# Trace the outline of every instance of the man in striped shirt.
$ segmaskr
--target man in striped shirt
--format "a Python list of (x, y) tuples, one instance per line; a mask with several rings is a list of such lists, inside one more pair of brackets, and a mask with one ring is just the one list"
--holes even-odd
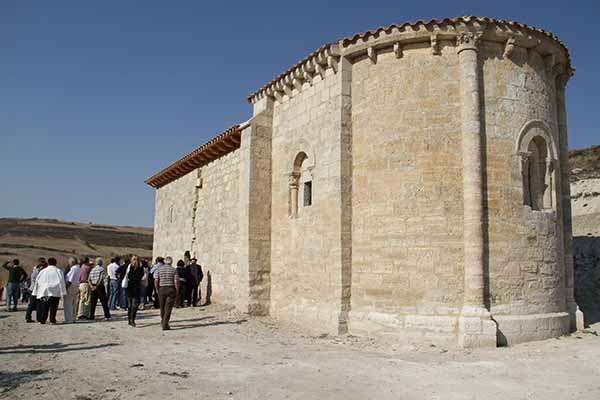
[(163, 330), (170, 330), (169, 322), (173, 306), (176, 298), (179, 282), (177, 278), (176, 271), (172, 264), (172, 257), (165, 257), (165, 263), (158, 266), (153, 275), (155, 282), (155, 287), (158, 288), (158, 293), (161, 318), (161, 325)]
[(90, 272), (88, 279), (88, 283), (90, 287), (91, 296), (90, 303), (90, 320), (94, 320), (95, 316), (95, 311), (98, 300), (100, 300), (104, 313), (105, 320), (110, 320), (111, 317), (108, 305), (108, 299), (104, 282), (105, 272), (103, 266), (103, 259), (99, 257), (96, 260), (96, 265)]

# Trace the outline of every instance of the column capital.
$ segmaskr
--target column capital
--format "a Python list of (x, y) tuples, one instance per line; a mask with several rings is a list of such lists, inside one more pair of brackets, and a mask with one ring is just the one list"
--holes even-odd
[(293, 173), (288, 174), (288, 181), (290, 188), (298, 188), (300, 174), (296, 172), (291, 172)]
[(465, 50), (471, 50), (478, 51), (481, 37), (481, 33), (469, 32), (464, 32), (459, 34), (456, 38), (457, 49), (457, 53), (460, 53)]

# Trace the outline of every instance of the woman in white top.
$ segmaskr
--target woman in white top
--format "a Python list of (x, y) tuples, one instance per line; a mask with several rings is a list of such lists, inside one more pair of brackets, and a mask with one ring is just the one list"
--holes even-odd
[(51, 257), (48, 260), (48, 266), (39, 272), (34, 286), (32, 295), (36, 297), (38, 303), (37, 312), (40, 324), (45, 324), (49, 314), (51, 324), (56, 324), (56, 316), (60, 299), (67, 294), (63, 271), (56, 266), (57, 262), (55, 258)]

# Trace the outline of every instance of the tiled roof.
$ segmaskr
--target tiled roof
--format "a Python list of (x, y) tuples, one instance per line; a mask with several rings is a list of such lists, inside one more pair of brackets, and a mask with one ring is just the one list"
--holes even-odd
[(241, 134), (240, 125), (234, 125), (216, 136), (207, 142), (146, 180), (145, 183), (155, 188), (159, 188), (183, 176), (197, 168), (207, 164), (216, 159), (239, 148), (240, 146), (240, 136)]
[[(460, 17), (437, 19), (432, 19), (428, 21), (422, 20), (400, 24), (395, 24), (356, 34), (350, 37), (341, 39), (337, 43), (344, 47), (354, 43), (359, 39), (366, 40), (371, 36), (375, 37), (383, 33), (391, 33), (392, 30), (404, 31), (409, 29), (416, 30), (421, 26), (432, 29), (436, 26), (452, 26), (462, 24), (478, 23), (488, 25), (495, 25), (514, 29), (525, 30), (542, 34), (557, 42), (564, 48), (567, 60), (567, 70), (571, 70), (570, 60), (568, 50), (565, 44), (553, 34), (542, 29), (529, 26), (525, 24), (509, 20), (485, 17), (469, 16), (460, 16)], [(265, 93), (267, 89), (272, 87), (292, 74), (326, 50), (335, 47), (336, 43), (323, 45), (251, 94), (246, 98), (249, 102)]]

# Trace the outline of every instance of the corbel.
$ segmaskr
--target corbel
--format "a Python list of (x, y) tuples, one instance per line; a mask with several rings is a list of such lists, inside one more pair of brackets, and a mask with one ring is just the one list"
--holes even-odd
[(305, 80), (312, 86), (313, 82), (313, 78), (315, 73), (315, 71), (314, 67), (307, 62), (301, 67), (302, 69), (302, 73)]
[(439, 55), (441, 54), (440, 49), (440, 44), (439, 40), (438, 35), (437, 33), (432, 33), (430, 37), (431, 47), (431, 51), (433, 55)]
[(398, 59), (403, 57), (403, 47), (401, 43), (399, 42), (395, 42), (393, 46), (393, 50), (396, 57)]
[(504, 52), (503, 54), (504, 58), (510, 58), (511, 54), (514, 52), (516, 45), (516, 40), (513, 36), (509, 36), (506, 42)]
[(284, 92), (287, 96), (291, 98), (293, 93), (293, 91), (294, 85), (293, 87), (291, 76), (287, 75), (279, 81), (282, 88)]
[(367, 56), (371, 61), (374, 64), (376, 64), (377, 58), (376, 50), (373, 46), (369, 46), (367, 49)]
[(549, 74), (551, 74), (553, 70), (556, 63), (556, 57), (554, 53), (551, 53), (543, 57), (546, 71)]
[(302, 91), (302, 87), (305, 80), (304, 75), (301, 68), (296, 68), (293, 72), (292, 85), (300, 92)]
[(327, 63), (328, 67), (333, 68), (331, 69), (335, 72), (333, 73), (337, 73), (338, 67), (338, 63), (337, 58), (331, 55), (330, 55), (328, 56), (327, 57)]
[(283, 91), (278, 88), (277, 83), (273, 83), (269, 88), (273, 94), (273, 96), (277, 101), (282, 102), (283, 100)]
[(320, 75), (321, 77), (321, 79), (325, 79), (325, 70), (322, 65), (318, 62), (316, 58), (312, 60), (312, 63), (315, 69), (316, 73)]

